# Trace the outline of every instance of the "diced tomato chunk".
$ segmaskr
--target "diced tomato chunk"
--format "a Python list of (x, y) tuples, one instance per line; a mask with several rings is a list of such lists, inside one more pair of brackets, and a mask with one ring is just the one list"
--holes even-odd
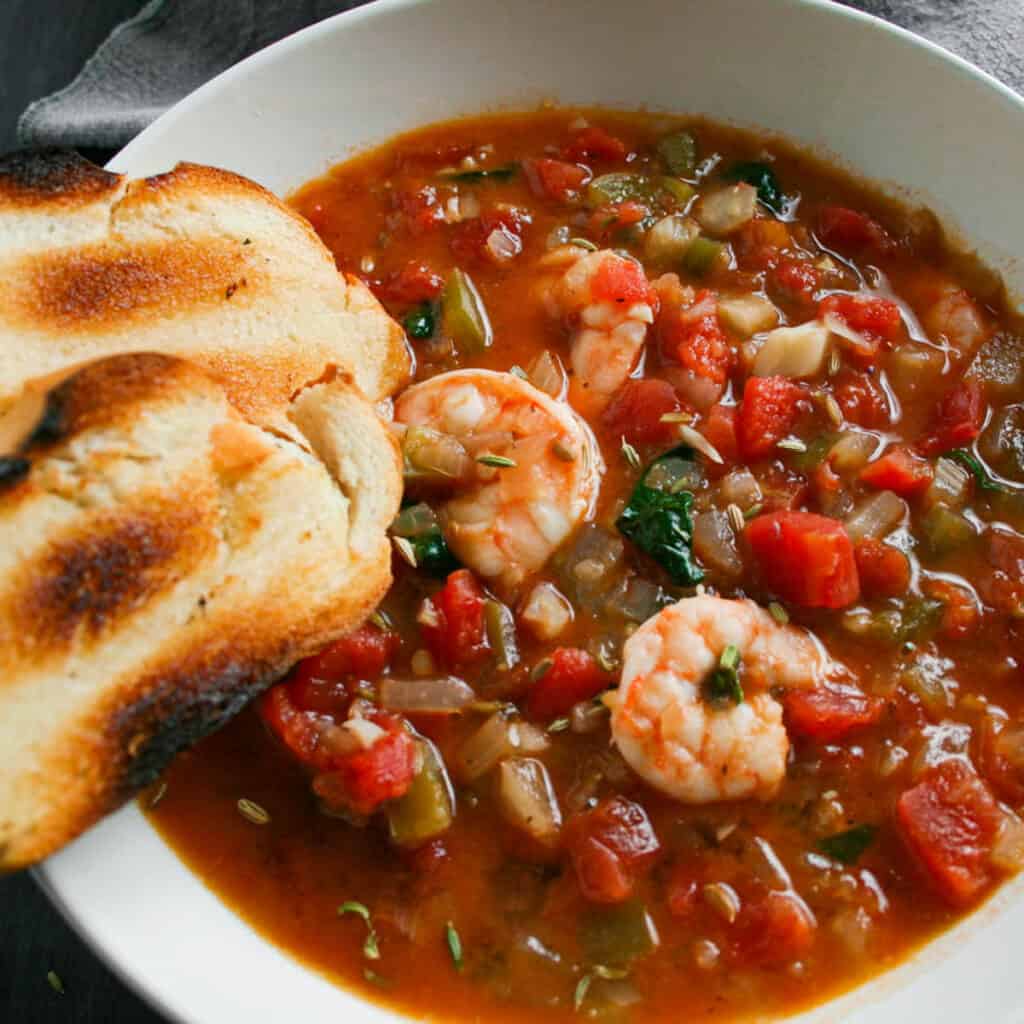
[(809, 260), (785, 257), (777, 262), (770, 275), (771, 284), (786, 297), (793, 301), (809, 301), (818, 285), (818, 271)]
[(647, 207), (635, 200), (628, 200), (616, 205), (605, 205), (597, 208), (589, 217), (587, 223), (587, 232), (605, 242), (612, 240), (620, 229), (627, 228), (644, 220), (649, 214)]
[(661, 351), (666, 360), (678, 362), (698, 376), (718, 384), (724, 384), (733, 363), (733, 352), (719, 323), (716, 293), (706, 289), (697, 293), (692, 304), (686, 307), (667, 305), (662, 307), (657, 320), (657, 332)]
[(929, 432), (919, 443), (918, 447), (924, 454), (933, 455), (970, 444), (980, 434), (985, 415), (985, 403), (981, 387), (976, 380), (964, 380), (941, 398), (934, 411)]
[(526, 706), (527, 713), (535, 719), (548, 720), (568, 713), (574, 705), (597, 695), (610, 685), (611, 680), (588, 652), (578, 648), (557, 648), (549, 656), (551, 664), (547, 670), (533, 685), (528, 694)]
[(373, 288), (375, 294), (381, 301), (402, 304), (414, 304), (434, 299), (441, 293), (444, 283), (443, 278), (434, 272), (425, 264), (411, 260), (402, 270), (395, 273)]
[(859, 474), (860, 480), (872, 487), (882, 490), (890, 490), (905, 498), (914, 498), (927, 490), (932, 481), (934, 473), (930, 464), (902, 447), (896, 447), (891, 449), (878, 459), (864, 467)]
[(827, 297), (819, 304), (819, 317), (832, 316), (842, 321), (853, 330), (872, 340), (896, 341), (900, 334), (903, 322), (900, 308), (897, 303), (877, 295), (837, 293)]
[(590, 179), (591, 175), (588, 169), (577, 164), (548, 158), (525, 159), (522, 164), (529, 186), (536, 196), (560, 202), (566, 202), (574, 198)]
[(398, 636), (393, 632), (380, 629), (366, 622), (363, 626), (344, 636), (318, 654), (304, 660), (299, 664), (304, 673), (317, 678), (336, 679), (349, 675), (368, 680), (376, 679), (385, 669), (394, 655), (400, 643)]
[(597, 125), (591, 125), (575, 133), (563, 151), (564, 158), (575, 163), (596, 160), (618, 161), (625, 159), (629, 149), (622, 141)]
[(615, 438), (623, 437), (629, 442), (635, 444), (667, 444), (677, 436), (675, 424), (661, 421), (662, 416), (680, 411), (682, 406), (674, 389), (667, 381), (651, 378), (627, 380), (614, 396), (602, 416), (602, 421), (609, 434)]
[(853, 423), (868, 429), (877, 429), (887, 427), (892, 420), (889, 402), (885, 394), (869, 374), (850, 371), (845, 371), (837, 377), (833, 387), (833, 394), (846, 419)]
[(773, 890), (760, 899), (744, 903), (732, 931), (732, 953), (735, 960), (745, 965), (770, 966), (798, 960), (809, 951), (813, 943), (816, 926), (815, 918), (804, 902), (796, 893)]
[(402, 797), (408, 790), (415, 774), (415, 743), (410, 734), (400, 725), (393, 725), (369, 747), (340, 757), (336, 766), (331, 772), (317, 777), (313, 784), (314, 791), (331, 806), (348, 808), (359, 814), (368, 815), (385, 802)]
[(656, 297), (641, 266), (633, 261), (610, 253), (603, 256), (591, 281), (591, 292), (594, 299), (598, 301), (612, 302), (627, 306), (639, 303), (654, 304)]
[(973, 634), (979, 625), (980, 611), (973, 595), (965, 588), (938, 577), (926, 579), (923, 585), (924, 592), (930, 597), (943, 602), (943, 611), (939, 628), (943, 635), (952, 639), (962, 639)]
[(891, 246), (891, 241), (885, 230), (876, 222), (865, 214), (841, 206), (826, 206), (820, 211), (818, 221), (818, 237), (825, 246), (841, 251), (874, 250), (883, 250)]
[(811, 689), (789, 690), (784, 697), (784, 705), (789, 729), (795, 734), (820, 743), (836, 742), (852, 732), (871, 725), (878, 721), (884, 709), (884, 701), (868, 696), (851, 686), (828, 685)]
[(855, 556), (861, 588), (865, 595), (872, 598), (896, 597), (906, 593), (910, 585), (911, 573), (910, 563), (906, 555), (898, 549), (875, 538), (864, 538), (855, 546)]
[(797, 511), (781, 511), (758, 516), (747, 525), (745, 535), (758, 566), (764, 585), (783, 599), (807, 607), (839, 608), (847, 606), (858, 598), (860, 587), (852, 543), (842, 523), (817, 514)]
[(718, 403), (711, 408), (699, 430), (718, 452), (727, 466), (739, 461), (739, 448), (737, 434), (737, 411), (735, 407)]
[(565, 832), (565, 841), (582, 895), (592, 901), (602, 903), (617, 903), (629, 898), (638, 879), (650, 869), (660, 852), (659, 842), (644, 808), (626, 798), (617, 796), (603, 801), (591, 810), (576, 814), (568, 820)]
[(443, 588), (426, 602), (427, 618), (435, 621), (421, 623), (424, 640), (437, 661), (451, 669), (474, 662), (484, 656), (489, 649), (484, 620), (485, 593), (479, 583), (469, 570), (461, 569), (450, 574)]
[(1002, 820), (1002, 814), (988, 787), (964, 760), (957, 758), (944, 761), (930, 769), (920, 783), (904, 792), (897, 803), (896, 814), (897, 826), (906, 845), (923, 869), (939, 895), (952, 906), (962, 907), (973, 903), (993, 878), (990, 857), (994, 841)]
[(737, 435), (740, 452), (749, 460), (764, 458), (772, 453), (776, 445), (792, 428), (798, 416), (798, 405), (803, 395), (802, 388), (784, 376), (767, 377), (750, 377), (745, 384), (742, 403), (739, 408), (737, 424)]

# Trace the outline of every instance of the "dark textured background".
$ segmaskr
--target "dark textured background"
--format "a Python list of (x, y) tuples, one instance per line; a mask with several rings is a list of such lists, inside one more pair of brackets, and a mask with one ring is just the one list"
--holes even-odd
[[(26, 874), (0, 880), (0, 1024), (164, 1024), (160, 1018), (122, 985), (72, 933)], [(65, 86), (113, 27), (139, 10), (145, 0), (0, 0), (0, 153), (14, 147), (16, 118), (30, 101)], [(1024, 21), (1024, 0), (846, 0), (849, 4), (895, 20), (976, 61), (1012, 85), (1021, 82), (1023, 57), (1018, 43)], [(64, 982), (65, 994), (57, 994), (47, 982), (47, 971), (54, 970)], [(101, 163), (111, 154), (95, 152), (86, 154)]]

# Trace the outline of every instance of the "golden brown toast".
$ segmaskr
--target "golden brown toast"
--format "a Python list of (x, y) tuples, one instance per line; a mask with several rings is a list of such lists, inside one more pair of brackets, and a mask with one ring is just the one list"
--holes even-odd
[(0, 415), (28, 379), (54, 378), (87, 361), (127, 351), (159, 351), (188, 358), (219, 378), (236, 407), (252, 419), (265, 422), (310, 380), (319, 379), (330, 365), (344, 369), (372, 402), (387, 397), (408, 380), (411, 361), (403, 333), (359, 280), (339, 274), (333, 259), (306, 220), (260, 186), (233, 173), (183, 162), (166, 174), (136, 181), (104, 170), (71, 153), (49, 150), (14, 154), (0, 160)]
[(232, 405), (219, 382), (189, 362), (168, 355), (136, 354), (107, 357), (78, 370), (31, 405), (27, 438), (0, 460), (0, 811), (0, 868), (15, 869), (46, 857), (155, 778), (173, 754), (220, 725), (295, 662), (349, 631), (369, 614), (390, 583), (390, 555), (385, 530), (399, 506), (402, 473), (395, 441), (348, 376), (341, 373), (305, 388), (284, 409), (289, 431), (269, 430), (248, 420)]

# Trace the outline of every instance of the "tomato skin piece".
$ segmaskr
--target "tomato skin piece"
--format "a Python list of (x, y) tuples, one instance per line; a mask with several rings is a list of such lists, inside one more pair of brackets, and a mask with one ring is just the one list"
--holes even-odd
[(619, 903), (629, 898), (637, 880), (651, 868), (662, 850), (644, 808), (620, 795), (604, 800), (591, 810), (578, 813), (570, 818), (566, 825), (565, 841), (581, 892), (587, 900), (600, 903)]
[(674, 424), (661, 421), (661, 416), (681, 411), (682, 405), (674, 388), (666, 381), (652, 378), (628, 380), (615, 394), (602, 415), (602, 422), (609, 435), (615, 438), (623, 437), (631, 444), (668, 444), (678, 435)]
[(460, 569), (449, 575), (445, 584), (428, 602), (437, 620), (436, 624), (421, 623), (424, 640), (437, 661), (451, 669), (474, 662), (483, 657), (489, 649), (484, 618), (485, 593), (473, 573), (466, 569)]
[(415, 742), (409, 733), (399, 725), (393, 725), (368, 748), (341, 757), (333, 771), (317, 777), (313, 783), (314, 791), (331, 806), (349, 808), (359, 814), (369, 815), (385, 802), (403, 796), (408, 790), (415, 774)]
[(892, 242), (885, 230), (876, 222), (865, 214), (841, 206), (826, 206), (821, 209), (818, 219), (818, 237), (826, 247), (844, 251), (869, 250), (884, 250), (890, 247)]
[(493, 231), (500, 231), (517, 251), (521, 251), (523, 229), (527, 219), (517, 209), (493, 209), (484, 211), (479, 217), (463, 221), (454, 227), (449, 243), (450, 249), (460, 263), (482, 261), (497, 265), (504, 265), (516, 257), (498, 258), (486, 243)]
[(712, 407), (700, 428), (700, 432), (717, 450), (726, 466), (734, 464), (739, 460), (739, 446), (737, 434), (737, 409), (733, 406), (727, 406), (719, 403)]
[(396, 652), (400, 642), (399, 637), (393, 632), (382, 630), (369, 623), (365, 624), (344, 636), (318, 654), (304, 660), (299, 666), (303, 671), (316, 678), (337, 679), (350, 675), (362, 679), (373, 680), (383, 672)]
[(782, 251), (790, 247), (792, 240), (789, 230), (785, 223), (769, 218), (758, 218), (744, 224), (732, 238), (732, 245), (739, 263), (744, 269), (758, 271), (770, 269), (780, 261)]
[(905, 498), (915, 498), (927, 490), (933, 480), (934, 472), (930, 464), (903, 447), (894, 447), (878, 459), (864, 467), (859, 474), (860, 481), (880, 490), (890, 490)]
[(655, 300), (654, 293), (643, 270), (637, 263), (618, 256), (614, 258), (609, 256), (602, 260), (591, 281), (591, 292), (594, 299), (624, 305), (639, 303), (653, 304)]
[(954, 448), (969, 445), (980, 434), (985, 416), (985, 404), (981, 386), (975, 380), (965, 380), (945, 394), (939, 401), (933, 414), (929, 433), (918, 443), (918, 449), (925, 455), (937, 455)]
[(599, 126), (591, 125), (575, 133), (563, 150), (565, 159), (574, 163), (579, 163), (591, 160), (622, 161), (629, 152), (626, 144)]
[(855, 547), (855, 557), (862, 591), (866, 596), (874, 598), (897, 597), (906, 593), (910, 585), (911, 575), (910, 563), (906, 555), (898, 549), (875, 538), (864, 538)]
[(852, 732), (872, 725), (878, 721), (884, 710), (884, 703), (881, 699), (869, 697), (853, 687), (832, 685), (803, 690), (789, 690), (783, 700), (788, 728), (795, 734), (818, 743), (830, 743), (838, 741)]
[(422, 235), (444, 222), (444, 214), (437, 200), (436, 190), (430, 186), (425, 186), (414, 192), (398, 194), (395, 198), (395, 203), (403, 215), (406, 226), (413, 237)]
[(732, 955), (736, 962), (746, 965), (769, 967), (800, 959), (812, 947), (817, 924), (814, 916), (797, 893), (773, 890), (758, 900), (744, 903), (733, 929)]
[(852, 543), (842, 523), (817, 514), (798, 511), (780, 511), (758, 516), (747, 525), (745, 536), (758, 564), (764, 584), (782, 599), (805, 607), (842, 608), (854, 602), (859, 595), (860, 587)]
[(292, 699), (287, 682), (272, 687), (261, 696), (256, 705), (259, 716), (270, 731), (296, 760), (310, 768), (320, 771), (329, 771), (335, 762), (320, 745), (320, 734), (316, 715), (299, 709)]
[(974, 903), (993, 878), (994, 872), (990, 865), (990, 853), (1002, 820), (1002, 814), (988, 787), (965, 761), (955, 758), (934, 766), (917, 785), (905, 791), (898, 800), (896, 808), (897, 827), (907, 848), (922, 868), (939, 896), (953, 907), (965, 907)]
[(791, 430), (798, 416), (798, 404), (803, 395), (802, 389), (786, 377), (774, 376), (770, 377), (749, 377), (745, 385), (742, 402), (739, 407), (737, 423), (737, 435), (740, 451), (746, 459), (753, 461), (766, 457), (772, 453), (776, 444)]
[(670, 914), (676, 918), (685, 918), (690, 916), (696, 908), (701, 888), (701, 884), (694, 875), (691, 866), (685, 863), (678, 863), (672, 869), (666, 885), (666, 901)]
[(536, 196), (553, 200), (557, 202), (566, 202), (574, 198), (590, 179), (591, 175), (588, 169), (578, 164), (547, 158), (536, 158), (522, 161), (522, 166), (531, 190)]
[(532, 686), (527, 696), (526, 711), (530, 717), (539, 720), (549, 720), (567, 714), (575, 704), (589, 699), (600, 693), (610, 685), (611, 680), (587, 651), (577, 648), (559, 647), (550, 654), (551, 666)]

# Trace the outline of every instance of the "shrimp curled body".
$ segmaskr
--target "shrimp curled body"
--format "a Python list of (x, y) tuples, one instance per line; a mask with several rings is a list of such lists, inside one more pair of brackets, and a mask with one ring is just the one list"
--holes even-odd
[(456, 438), (470, 450), (507, 460), (501, 467), (478, 465), (472, 480), (461, 481), (440, 510), (449, 545), (462, 562), (510, 593), (528, 576), (537, 571), (593, 510), (604, 466), (597, 443), (589, 428), (566, 403), (557, 401), (513, 374), (477, 369), (446, 372), (412, 386), (396, 400), (395, 419), (406, 426), (429, 426)]
[(574, 374), (570, 398), (574, 406), (589, 414), (599, 411), (635, 369), (642, 355), (649, 326), (653, 322), (655, 297), (640, 265), (609, 250), (600, 250), (577, 257), (553, 287), (548, 298), (549, 311), (572, 328), (571, 365)]
[[(684, 803), (697, 804), (773, 795), (784, 776), (789, 744), (780, 706), (768, 688), (811, 688), (825, 683), (833, 665), (808, 634), (794, 627), (781, 625), (751, 601), (699, 596), (678, 601), (644, 623), (624, 644), (622, 678), (611, 720), (613, 739), (632, 768), (651, 785)], [(729, 644), (741, 651), (744, 701), (719, 708), (706, 700), (704, 686)]]

